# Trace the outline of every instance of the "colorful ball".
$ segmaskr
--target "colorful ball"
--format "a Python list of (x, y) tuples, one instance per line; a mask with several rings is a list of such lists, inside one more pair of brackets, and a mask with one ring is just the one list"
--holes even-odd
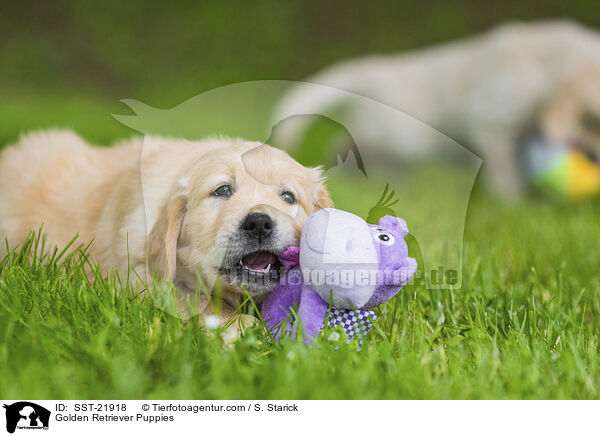
[(530, 178), (534, 184), (544, 191), (551, 195), (572, 200), (579, 200), (594, 195), (600, 191), (600, 166), (589, 158), (577, 148), (568, 143), (553, 142), (543, 138), (538, 135), (528, 143), (526, 150), (526, 167)]
[(585, 198), (597, 193), (600, 189), (600, 167), (595, 163), (589, 160), (584, 154), (577, 150), (571, 150), (560, 160), (539, 175), (536, 181), (538, 185), (543, 189), (567, 198), (576, 200)]

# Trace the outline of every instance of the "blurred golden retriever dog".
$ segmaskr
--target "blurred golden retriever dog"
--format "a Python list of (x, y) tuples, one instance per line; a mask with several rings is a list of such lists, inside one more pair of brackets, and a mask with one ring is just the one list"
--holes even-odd
[[(154, 278), (171, 281), (183, 296), (195, 293), (199, 275), (210, 290), (217, 280), (221, 286), (224, 319), (233, 314), (242, 295), (242, 284), (255, 299), (260, 300), (276, 283), (280, 266), (275, 254), (298, 242), (300, 232), (307, 217), (317, 209), (332, 206), (320, 169), (303, 167), (283, 151), (260, 143), (224, 138), (194, 142), (154, 137), (137, 138), (108, 147), (94, 147), (70, 131), (47, 131), (25, 135), (15, 145), (7, 147), (0, 156), (0, 234), (13, 247), (42, 225), (49, 245), (63, 247), (79, 232), (78, 244), (93, 241), (89, 250), (104, 271), (116, 269), (123, 278), (129, 276), (139, 291), (146, 292)], [(182, 316), (191, 311), (206, 315), (214, 313), (214, 295), (201, 299), (197, 308), (180, 308)], [(127, 274), (130, 265), (143, 281), (137, 281), (134, 273)]]
[[(536, 23), (514, 23), (501, 26), (481, 35), (435, 47), (397, 55), (375, 55), (342, 62), (310, 77), (305, 81), (338, 88), (382, 102), (414, 117), (471, 149), (484, 160), (483, 170), (493, 188), (508, 197), (521, 195), (527, 182), (522, 169), (522, 145), (531, 132), (538, 131), (551, 142), (577, 143), (585, 154), (598, 163), (600, 156), (600, 36), (594, 31), (569, 21), (549, 21)], [(443, 155), (444, 150), (440, 150), (439, 136), (418, 134), (408, 129), (399, 129), (397, 120), (380, 119), (354, 102), (330, 101), (320, 89), (303, 87), (299, 85), (283, 98), (276, 115), (277, 120), (301, 113), (322, 114), (326, 108), (348, 105), (349, 121), (365, 140), (359, 146), (361, 153), (391, 156), (397, 163)], [(306, 121), (299, 120), (283, 125), (275, 141), (292, 148), (306, 126)]]

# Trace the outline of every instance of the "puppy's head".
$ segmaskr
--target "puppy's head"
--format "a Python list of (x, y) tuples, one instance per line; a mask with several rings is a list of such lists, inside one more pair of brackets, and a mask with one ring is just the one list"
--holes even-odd
[(209, 288), (219, 279), (225, 292), (239, 294), (243, 292), (242, 285), (254, 296), (259, 296), (271, 290), (278, 280), (281, 266), (275, 256), (291, 245), (297, 245), (302, 227), (309, 216), (318, 209), (333, 206), (324, 184), (320, 169), (303, 167), (283, 151), (263, 144), (236, 142), (223, 149), (209, 151), (196, 162), (178, 179), (149, 236), (148, 260), (151, 271), (166, 279), (193, 289), (199, 273)]

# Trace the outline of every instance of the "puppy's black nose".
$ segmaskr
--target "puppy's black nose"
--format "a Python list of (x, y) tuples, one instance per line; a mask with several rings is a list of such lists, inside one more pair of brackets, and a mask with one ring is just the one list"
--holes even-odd
[(267, 238), (271, 234), (273, 227), (273, 222), (271, 218), (266, 214), (258, 213), (252, 213), (247, 215), (243, 223), (242, 224), (242, 228), (246, 234), (250, 237), (259, 239), (259, 240)]

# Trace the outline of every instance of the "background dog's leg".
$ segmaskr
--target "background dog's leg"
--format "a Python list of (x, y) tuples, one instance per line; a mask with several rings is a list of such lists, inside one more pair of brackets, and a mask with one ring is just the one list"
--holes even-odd
[(486, 181), (490, 186), (490, 188), (496, 191), (505, 198), (510, 199), (516, 199), (523, 195), (525, 188), (525, 181), (521, 169), (521, 165), (519, 153), (519, 146), (510, 135), (488, 133), (479, 135), (475, 140), (483, 162), (482, 171)]

